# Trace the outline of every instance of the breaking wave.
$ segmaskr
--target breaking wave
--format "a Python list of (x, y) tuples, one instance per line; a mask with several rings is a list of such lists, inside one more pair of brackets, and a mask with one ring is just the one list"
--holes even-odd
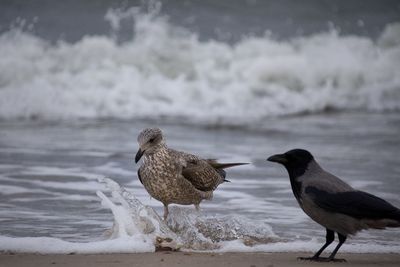
[(101, 180), (111, 192), (112, 200), (102, 192), (97, 193), (102, 200), (102, 205), (112, 211), (114, 218), (114, 226), (107, 232), (106, 237), (113, 239), (122, 237), (143, 236), (138, 240), (149, 240), (146, 242), (153, 245), (155, 250), (163, 249), (176, 250), (182, 249), (197, 250), (210, 250), (219, 249), (223, 246), (224, 242), (231, 241), (237, 241), (247, 246), (252, 246), (276, 242), (280, 240), (273, 232), (271, 227), (263, 222), (253, 222), (241, 216), (206, 216), (202, 215), (193, 209), (184, 209), (177, 207), (172, 207), (167, 220), (163, 221), (152, 208), (144, 205), (130, 192), (121, 187), (113, 180), (106, 178)]
[[(260, 37), (248, 37), (235, 44), (229, 44), (212, 40), (200, 41), (195, 33), (171, 24), (166, 18), (152, 12), (145, 14), (134, 7), (127, 10), (109, 10), (106, 15), (114, 31), (110, 36), (86, 36), (76, 43), (57, 42), (51, 43), (21, 29), (13, 29), (0, 35), (0, 118), (4, 120), (25, 119), (41, 119), (45, 120), (89, 118), (116, 118), (121, 119), (144, 118), (172, 118), (205, 123), (245, 123), (259, 121), (268, 116), (321, 112), (327, 110), (398, 111), (400, 107), (400, 23), (388, 24), (378, 40), (357, 36), (341, 36), (336, 30), (282, 41), (276, 40), (270, 34)], [(118, 31), (120, 21), (128, 17), (134, 20), (131, 41), (118, 42), (115, 35)]]

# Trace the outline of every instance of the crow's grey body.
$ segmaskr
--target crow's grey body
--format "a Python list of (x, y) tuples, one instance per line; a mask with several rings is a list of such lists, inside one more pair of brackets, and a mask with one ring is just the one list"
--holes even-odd
[[(309, 152), (301, 149), (295, 149), (279, 155), (272, 156), (267, 160), (280, 163), (284, 165), (288, 171), (293, 192), (300, 206), (307, 215), (327, 229), (327, 240), (325, 245), (312, 257), (306, 259), (317, 260), (333, 260), (337, 251), (345, 241), (347, 236), (356, 234), (360, 230), (371, 228), (379, 229), (383, 229), (387, 227), (400, 227), (400, 210), (384, 200), (368, 193), (356, 190), (346, 183), (337, 177), (322, 169)], [(319, 255), (334, 239), (334, 232), (338, 233), (340, 243), (336, 248), (329, 258), (320, 258)]]
[(172, 203), (187, 205), (194, 204), (198, 210), (200, 201), (206, 199), (211, 199), (213, 195), (213, 191), (222, 183), (226, 181), (224, 168), (240, 165), (244, 163), (229, 163), (225, 164), (219, 163), (214, 160), (202, 159), (194, 155), (168, 148), (165, 143), (161, 130), (157, 128), (149, 128), (143, 130), (138, 137), (138, 141), (140, 147), (135, 159), (136, 163), (144, 154), (144, 160), (138, 171), (138, 177), (145, 188), (150, 195), (164, 204), (164, 219), (166, 219), (168, 212), (168, 205)]

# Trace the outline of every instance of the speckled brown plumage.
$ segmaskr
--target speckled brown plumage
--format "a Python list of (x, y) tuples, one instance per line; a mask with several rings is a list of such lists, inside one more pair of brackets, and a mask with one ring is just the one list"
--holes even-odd
[(234, 163), (222, 164), (218, 163), (214, 160), (206, 160), (193, 155), (168, 148), (164, 140), (161, 129), (156, 128), (144, 129), (138, 136), (139, 150), (136, 157), (136, 162), (144, 155), (143, 162), (138, 171), (138, 175), (140, 180), (150, 195), (164, 204), (164, 219), (166, 219), (168, 212), (168, 205), (172, 203), (187, 205), (193, 204), (198, 208), (199, 203), (204, 199), (211, 199), (214, 191), (219, 185), (225, 181), (225, 172), (223, 168), (244, 164), (242, 163)]

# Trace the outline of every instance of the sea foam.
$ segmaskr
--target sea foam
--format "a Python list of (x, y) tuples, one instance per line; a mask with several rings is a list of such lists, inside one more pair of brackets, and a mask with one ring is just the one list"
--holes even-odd
[(166, 18), (156, 14), (144, 14), (133, 8), (123, 12), (109, 11), (106, 16), (117, 33), (119, 21), (130, 16), (133, 20), (133, 36), (130, 41), (119, 43), (113, 34), (109, 36), (85, 36), (76, 43), (57, 42), (52, 43), (16, 28), (4, 33), (0, 37), (0, 118), (6, 120), (31, 118), (48, 120), (86, 118), (177, 118), (193, 122), (246, 124), (261, 120), (267, 116), (319, 112), (329, 110), (400, 111), (400, 23), (388, 24), (378, 40), (357, 36), (342, 36), (336, 30), (280, 41), (269, 35), (245, 38), (233, 45), (213, 40), (200, 41), (195, 33), (171, 24)]
[(96, 192), (103, 207), (111, 210), (114, 220), (113, 226), (102, 235), (101, 240), (89, 242), (70, 242), (56, 238), (46, 237), (12, 237), (0, 236), (0, 252), (45, 253), (43, 254), (61, 253), (65, 254), (72, 253), (127, 253), (152, 252), (158, 250), (184, 250), (207, 251), (221, 249), (232, 241), (237, 241), (240, 246), (249, 247), (272, 242), (276, 242), (280, 240), (273, 232), (270, 226), (265, 223), (249, 220), (241, 216), (217, 216), (203, 215), (192, 209), (172, 207), (167, 221), (163, 221), (159, 215), (150, 207), (144, 205), (136, 198), (134, 194), (121, 187), (113, 180), (105, 178), (99, 181), (104, 183), (109, 192), (108, 196), (101, 191)]
[[(130, 192), (118, 185), (115, 181), (106, 178), (100, 180), (108, 189), (106, 193), (99, 191), (97, 193), (104, 207), (111, 210), (114, 220), (114, 224), (99, 240), (87, 242), (72, 242), (50, 237), (16, 237), (0, 236), (0, 252), (22, 253), (65, 254), (77, 253), (81, 254), (112, 253), (130, 253), (153, 252), (160, 249), (166, 249), (190, 251), (240, 252), (313, 252), (320, 248), (322, 240), (314, 238), (307, 240), (286, 240), (275, 235), (271, 227), (265, 223), (247, 219), (241, 216), (227, 215), (222, 216), (214, 215), (206, 215), (199, 213), (192, 208), (172, 207), (167, 221), (163, 221), (152, 208), (144, 205)], [(375, 252), (380, 253), (398, 253), (400, 249), (398, 244), (385, 245), (375, 244), (352, 244), (350, 239), (343, 247), (342, 252), (365, 253)], [(330, 251), (334, 248), (330, 248), (326, 251)]]

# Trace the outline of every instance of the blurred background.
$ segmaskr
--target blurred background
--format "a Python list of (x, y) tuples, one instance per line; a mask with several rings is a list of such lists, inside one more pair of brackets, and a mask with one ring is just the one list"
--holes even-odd
[(48, 120), (86, 118), (177, 118), (182, 121), (222, 124), (249, 124), (270, 116), (334, 110), (391, 111), (399, 109), (399, 44), (400, 40), (399, 5), (397, 1), (250, 1), (101, 1), (2, 1), (0, 13), (0, 51), (2, 60), (0, 82), (0, 119), (41, 119)]
[[(35, 24), (31, 30), (34, 34), (48, 40), (54, 41), (63, 40), (70, 42), (76, 42), (86, 35), (109, 35), (113, 28), (109, 20), (104, 19), (107, 11), (111, 9), (118, 10), (122, 12), (133, 6), (141, 8), (143, 12), (150, 11), (156, 11), (159, 16), (165, 16), (172, 25), (183, 27), (190, 31), (199, 35), (200, 40), (214, 40), (232, 43), (238, 42), (247, 36), (263, 36), (266, 31), (272, 33), (276, 38), (285, 39), (327, 31), (333, 28), (337, 29), (343, 34), (354, 34), (376, 38), (380, 35), (387, 24), (399, 21), (399, 3), (395, 0), (384, 0), (380, 1), (372, 0), (361, 1), (351, 0), (347, 1), (335, 0), (309, 0), (297, 1), (289, 0), (277, 1), (237, 0), (233, 1), (185, 0), (148, 1), (132, 0), (65, 1), (56, 3), (50, 0), (35, 0), (31, 1), (13, 0), (4, 0), (2, 3), (0, 23), (2, 33), (19, 24), (18, 18), (28, 24)], [(130, 40), (132, 36), (132, 17), (126, 16), (119, 29), (119, 40)]]
[[(228, 175), (232, 183), (221, 185), (215, 193), (214, 201), (203, 203), (203, 214), (225, 215), (233, 214), (271, 225), (274, 232), (290, 241), (300, 240), (322, 242), (326, 232), (302, 213), (293, 197), (286, 172), (282, 167), (264, 161), (268, 156), (298, 147), (310, 150), (324, 167), (359, 189), (376, 194), (399, 206), (400, 166), (400, 2), (395, 0), (338, 0), (268, 1), (254, 0), (98, 1), (1, 0), (0, 9), (0, 235), (12, 237), (53, 237), (65, 240), (90, 242), (98, 239), (113, 223), (112, 213), (101, 206), (95, 190), (105, 190), (96, 178), (107, 176), (129, 189), (143, 202), (161, 212), (161, 204), (148, 196), (136, 176), (137, 166), (132, 162), (137, 149), (136, 136), (142, 129), (153, 125), (162, 128), (169, 146), (206, 157), (219, 158), (225, 161), (248, 161), (251, 165), (230, 169)], [(349, 242), (353, 251), (398, 251), (399, 232), (390, 230), (365, 232)]]

